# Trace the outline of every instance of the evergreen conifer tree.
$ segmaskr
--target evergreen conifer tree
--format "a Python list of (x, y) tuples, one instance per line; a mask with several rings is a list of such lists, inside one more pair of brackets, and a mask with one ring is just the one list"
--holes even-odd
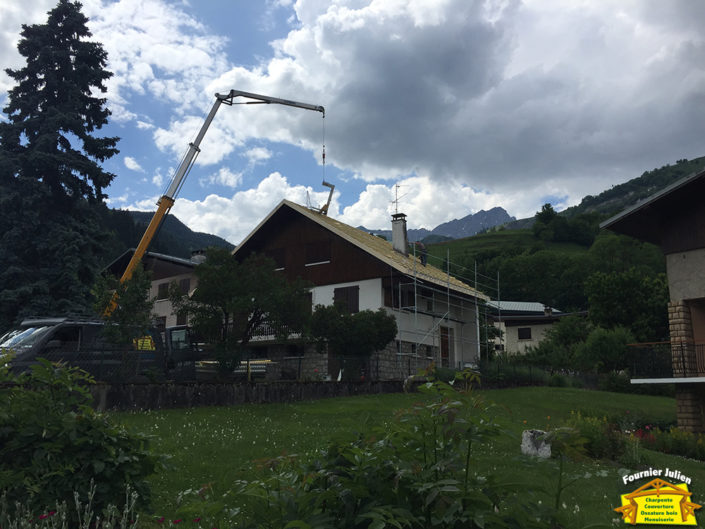
[(100, 164), (118, 152), (116, 146), (118, 137), (98, 137), (95, 132), (106, 124), (110, 113), (105, 106), (106, 100), (93, 94), (107, 91), (104, 83), (112, 74), (105, 70), (107, 55), (101, 44), (86, 39), (91, 36), (79, 2), (59, 0), (57, 6), (49, 12), (46, 24), (23, 25), (18, 50), (26, 60), (24, 68), (5, 70), (17, 83), (9, 92), (5, 112), (7, 120), (0, 123), (0, 263), (0, 332), (21, 316), (32, 314), (52, 314), (81, 311), (90, 307), (90, 288), (100, 264), (100, 255), (105, 232), (99, 221), (98, 209), (103, 207), (104, 190), (115, 176), (103, 170)]

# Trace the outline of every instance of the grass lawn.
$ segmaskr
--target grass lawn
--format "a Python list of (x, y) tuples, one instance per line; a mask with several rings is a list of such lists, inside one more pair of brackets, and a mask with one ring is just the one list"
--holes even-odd
[[(216, 492), (225, 491), (235, 479), (252, 477), (257, 472), (256, 460), (275, 457), (284, 453), (306, 455), (325, 445), (331, 438), (350, 437), (393, 420), (393, 411), (407, 406), (423, 397), (418, 394), (394, 394), (388, 395), (341, 398), (291, 404), (246, 405), (229, 407), (154, 411), (139, 413), (115, 413), (114, 417), (131, 429), (154, 436), (154, 450), (170, 455), (169, 469), (152, 478), (155, 514), (169, 517), (176, 511), (175, 500), (180, 491), (210, 483)], [(553, 502), (557, 481), (557, 460), (538, 460), (520, 455), (521, 431), (528, 428), (546, 429), (561, 426), (573, 410), (647, 417), (655, 422), (675, 419), (675, 400), (670, 398), (630, 395), (565, 388), (530, 387), (512, 389), (481, 391), (487, 401), (495, 403), (494, 414), (504, 433), (477, 447), (474, 452), (474, 471), (481, 475), (493, 475), (518, 483), (528, 490), (543, 490), (542, 501)], [(569, 479), (576, 481), (566, 489), (561, 499), (561, 508), (567, 510), (576, 528), (593, 523), (612, 524), (619, 516), (611, 510), (619, 504), (619, 494), (630, 492), (646, 481), (625, 488), (620, 475), (627, 471), (635, 473), (639, 468), (622, 469), (620, 463), (587, 460), (568, 463), (565, 471)], [(693, 500), (701, 504), (705, 498), (705, 467), (702, 463), (643, 450), (647, 467), (677, 469), (692, 479)]]

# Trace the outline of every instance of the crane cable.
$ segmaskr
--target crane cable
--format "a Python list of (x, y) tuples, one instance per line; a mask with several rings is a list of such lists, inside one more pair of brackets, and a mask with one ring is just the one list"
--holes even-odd
[(322, 114), (322, 164), (323, 180), (325, 183), (326, 169), (326, 161), (325, 138), (325, 110)]

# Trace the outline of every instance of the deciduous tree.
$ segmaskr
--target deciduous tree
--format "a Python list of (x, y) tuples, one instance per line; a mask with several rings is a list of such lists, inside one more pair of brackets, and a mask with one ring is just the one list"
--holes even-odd
[(275, 270), (276, 266), (273, 260), (255, 253), (239, 263), (225, 248), (209, 248), (206, 253), (206, 261), (195, 268), (198, 285), (191, 296), (183, 294), (175, 283), (171, 285), (170, 298), (178, 314), (188, 316), (196, 334), (216, 346), (223, 368), (228, 369), (236, 365), (257, 329), (264, 325), (279, 339), (285, 340), (292, 334), (304, 331), (309, 321), (311, 310), (310, 298), (305, 283), (298, 281), (289, 283), (285, 276)]
[(382, 308), (377, 311), (365, 310), (351, 314), (338, 305), (326, 306), (318, 305), (311, 319), (311, 334), (318, 342), (319, 346), (327, 346), (328, 350), (343, 358), (358, 359), (361, 368), (366, 364), (371, 354), (384, 348), (395, 339), (397, 332), (396, 319)]

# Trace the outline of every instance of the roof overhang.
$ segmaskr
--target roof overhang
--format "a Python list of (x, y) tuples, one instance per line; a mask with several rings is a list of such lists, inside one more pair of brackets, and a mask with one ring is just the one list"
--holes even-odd
[(600, 227), (658, 245), (662, 245), (666, 231), (669, 227), (668, 219), (676, 213), (688, 207), (696, 201), (701, 202), (703, 194), (705, 194), (705, 171), (692, 174), (677, 181), (640, 202), (626, 209), (601, 223)]

